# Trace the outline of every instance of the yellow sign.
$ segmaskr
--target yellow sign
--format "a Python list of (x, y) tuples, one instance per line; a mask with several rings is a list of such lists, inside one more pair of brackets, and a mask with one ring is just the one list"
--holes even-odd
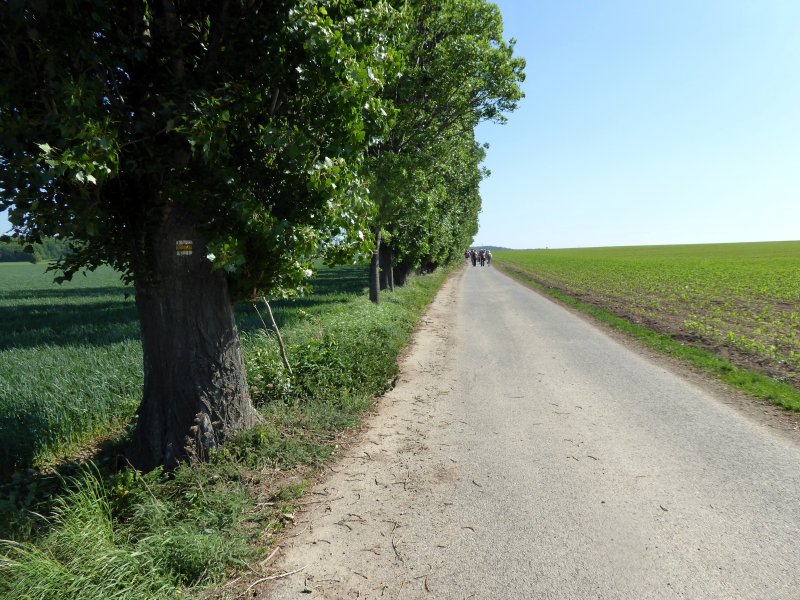
[(193, 242), (190, 240), (177, 240), (176, 243), (176, 254), (179, 256), (188, 256), (193, 254)]

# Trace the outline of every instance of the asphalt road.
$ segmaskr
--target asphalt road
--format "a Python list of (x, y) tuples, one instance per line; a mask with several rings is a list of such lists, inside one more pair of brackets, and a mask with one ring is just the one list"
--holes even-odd
[(664, 367), (619, 343), (594, 326), (490, 268), (470, 267), (448, 283), (429, 313), (405, 362), (399, 384), (381, 403), (367, 430), (342, 452), (340, 461), (316, 488), (272, 569), (277, 575), (296, 570), (293, 575), (259, 584), (254, 588), (263, 598), (476, 598), (480, 599), (667, 598), (800, 599), (800, 446)]

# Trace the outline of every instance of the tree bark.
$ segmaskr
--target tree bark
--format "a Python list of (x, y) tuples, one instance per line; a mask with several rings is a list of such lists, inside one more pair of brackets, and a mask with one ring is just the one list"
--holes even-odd
[(401, 286), (405, 285), (406, 280), (410, 270), (407, 265), (400, 264), (393, 268), (393, 273), (394, 281), (396, 285)]
[(392, 266), (392, 253), (390, 248), (386, 244), (382, 244), (379, 252), (380, 266), (380, 289), (382, 290), (386, 289), (393, 290), (394, 288)]
[(393, 253), (391, 249), (387, 247), (387, 261), (388, 265), (387, 268), (388, 286), (390, 291), (394, 291), (394, 276), (393, 257)]
[(381, 283), (381, 290), (387, 290), (394, 291), (394, 272), (392, 266), (392, 250), (385, 244), (381, 244), (380, 255)]
[(241, 350), (226, 278), (222, 272), (212, 270), (207, 256), (206, 241), (198, 231), (194, 220), (177, 206), (171, 206), (161, 223), (150, 234), (154, 278), (150, 281), (136, 284), (136, 304), (140, 319), (144, 358), (144, 390), (128, 458), (136, 468), (150, 470), (160, 465), (173, 470), (181, 460), (205, 460), (211, 451), (235, 432), (252, 426), (259, 420), (248, 393)]
[(369, 282), (369, 298), (373, 303), (378, 304), (379, 302), (380, 278), (379, 274), (380, 270), (380, 260), (381, 234), (379, 228), (375, 233), (375, 249), (372, 253), (372, 258), (370, 267)]

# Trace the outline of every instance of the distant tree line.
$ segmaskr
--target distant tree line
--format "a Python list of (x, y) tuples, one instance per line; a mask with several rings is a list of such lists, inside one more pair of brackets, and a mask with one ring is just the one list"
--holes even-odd
[(8, 236), (0, 239), (0, 262), (29, 262), (33, 263), (49, 261), (56, 261), (64, 259), (71, 251), (68, 242), (62, 238), (50, 237), (43, 237), (40, 242), (29, 244), (21, 239)]
[(71, 252), (59, 258), (60, 281), (80, 270), (110, 263), (135, 287), (144, 351), (144, 393), (128, 458), (137, 467), (173, 466), (187, 456), (202, 457), (236, 431), (259, 420), (249, 396), (231, 304), (238, 300), (297, 295), (307, 289), (316, 259), (335, 265), (371, 255), (370, 297), (378, 303), (380, 286), (391, 288), (413, 270), (434, 268), (459, 257), (477, 231), (484, 148), (473, 135), (480, 121), (502, 122), (520, 99), (525, 60), (514, 56), (514, 43), (503, 38), (500, 10), (488, 0), (118, 0), (83, 0), (77, 3), (1, 2), (0, 13), (0, 210), (8, 209), (14, 234), (26, 244), (41, 244), (53, 236), (72, 239)]

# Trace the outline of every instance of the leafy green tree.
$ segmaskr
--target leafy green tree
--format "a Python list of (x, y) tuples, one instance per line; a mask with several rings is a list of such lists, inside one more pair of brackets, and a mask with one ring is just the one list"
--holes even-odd
[(34, 247), (35, 253), (39, 260), (54, 261), (64, 259), (70, 252), (69, 242), (62, 238), (56, 237), (44, 237)]
[[(443, 140), (438, 144), (431, 144), (425, 159), (417, 154), (409, 159), (402, 154), (395, 154), (394, 169), (382, 169), (382, 175), (391, 177), (391, 181), (384, 181), (374, 186), (377, 191), (385, 191), (392, 194), (382, 202), (383, 209), (392, 209), (392, 213), (384, 213), (385, 223), (382, 249), (385, 267), (382, 272), (394, 272), (400, 284), (411, 269), (419, 267), (429, 270), (459, 258), (477, 232), (477, 219), (481, 204), (479, 185), (488, 172), (479, 166), (485, 156), (485, 149), (475, 142), (470, 132), (456, 138)], [(389, 260), (394, 264), (394, 269), (390, 269)]]
[[(389, 247), (394, 255), (402, 259), (405, 269), (427, 262), (436, 265), (462, 252), (476, 231), (480, 200), (476, 187), (484, 173), (478, 168), (483, 151), (474, 142), (474, 128), (481, 121), (505, 122), (504, 113), (514, 110), (522, 95), (519, 85), (524, 79), (525, 60), (514, 56), (514, 41), (506, 42), (503, 37), (502, 18), (497, 6), (485, 0), (396, 0), (409, 26), (399, 32), (396, 44), (402, 49), (405, 60), (402, 76), (385, 88), (384, 97), (392, 100), (397, 111), (396, 121), (389, 136), (373, 149), (369, 169), (372, 180), (373, 199), (377, 205), (373, 228), (377, 249), (373, 256), (371, 298), (377, 300), (376, 275), (381, 236), (389, 235)], [(459, 244), (444, 251), (441, 244)]]
[(51, 237), (43, 237), (40, 242), (35, 244), (27, 244), (22, 240), (8, 236), (4, 236), (4, 239), (0, 239), (0, 262), (24, 261), (28, 262), (51, 261), (58, 260), (64, 258), (70, 251), (68, 242), (61, 238)]
[(37, 262), (37, 258), (34, 252), (34, 248), (30, 247), (26, 249), (24, 244), (15, 239), (10, 238), (0, 241), (0, 262), (29, 262), (33, 263)]
[(41, 0), (10, 0), (0, 3), (0, 208), (8, 208), (14, 232), (32, 243), (57, 233), (72, 240), (72, 252), (59, 263), (63, 278), (107, 262), (135, 285), (144, 351), (144, 391), (129, 457), (136, 466), (147, 469), (163, 464), (170, 468), (187, 455), (201, 457), (235, 431), (252, 425), (257, 419), (246, 384), (231, 302), (261, 294), (291, 294), (305, 285), (311, 259), (321, 251), (333, 260), (347, 255), (364, 243), (363, 221), (370, 207), (359, 173), (364, 150), (384, 133), (391, 107), (379, 95), (385, 68), (394, 58), (384, 34), (394, 11), (381, 0), (133, 0), (52, 3)]

